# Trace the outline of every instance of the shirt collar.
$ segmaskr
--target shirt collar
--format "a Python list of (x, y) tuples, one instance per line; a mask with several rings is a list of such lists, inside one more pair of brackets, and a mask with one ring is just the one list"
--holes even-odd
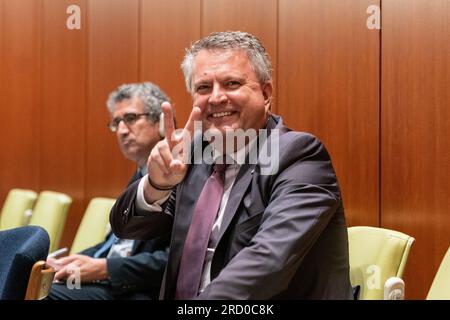
[[(239, 149), (235, 152), (226, 155), (228, 164), (236, 164), (241, 165), (245, 163), (246, 158), (248, 154), (254, 147), (256, 143), (257, 139), (257, 137), (252, 137), (252, 139), (243, 147)], [(223, 158), (224, 156), (221, 151), (222, 150), (214, 149), (214, 153), (213, 158), (214, 158), (214, 162), (216, 162), (218, 158)]]

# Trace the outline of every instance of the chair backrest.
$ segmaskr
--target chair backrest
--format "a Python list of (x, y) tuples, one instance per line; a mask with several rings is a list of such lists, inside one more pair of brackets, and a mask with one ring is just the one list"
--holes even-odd
[(71, 248), (70, 253), (76, 253), (93, 246), (105, 240), (105, 238), (108, 232), (109, 214), (111, 209), (115, 202), (115, 199), (98, 197), (91, 200), (85, 212), (76, 234)]
[(50, 191), (42, 191), (39, 195), (29, 224), (43, 227), (48, 233), (50, 237), (50, 251), (54, 250), (58, 247), (64, 227), (68, 210), (73, 200), (67, 195), (62, 193)]
[(0, 230), (4, 230), (23, 226), (27, 224), (27, 220), (25, 215), (26, 211), (31, 209), (33, 206), (37, 197), (37, 193), (31, 190), (21, 189), (11, 189), (8, 194), (3, 205), (0, 217)]
[(48, 296), (56, 271), (51, 267), (46, 265), (46, 261), (40, 260), (42, 261), (38, 261), (33, 265), (29, 279), (26, 293), (25, 300), (41, 300)]
[(428, 300), (450, 300), (450, 247), (446, 253), (444, 257), (436, 274), (430, 289), (426, 298)]
[(360, 292), (359, 299), (364, 300), (382, 300), (384, 295), (384, 285), (387, 279), (391, 277), (397, 277), (401, 278), (406, 264), (411, 246), (415, 239), (403, 233), (387, 229), (362, 226), (348, 228), (349, 242), (350, 278), (353, 287), (360, 285)]
[(1, 250), (0, 265), (0, 299), (13, 300), (23, 300), (25, 296), (30, 275), (33, 265), (40, 260), (45, 260), (48, 254), (50, 241), (48, 234), (44, 229), (36, 226), (28, 226), (0, 231), (0, 246)]

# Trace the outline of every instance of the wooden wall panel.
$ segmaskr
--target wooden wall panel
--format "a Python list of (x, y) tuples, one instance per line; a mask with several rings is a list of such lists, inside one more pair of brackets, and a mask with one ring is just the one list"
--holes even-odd
[[(450, 164), (449, 32), (450, 2), (446, 0), (382, 0), (383, 34), (366, 28), (367, 7), (381, 0), (188, 0), (0, 0), (0, 109), (3, 121), (0, 127), (1, 154), (0, 202), (12, 187), (50, 189), (67, 193), (74, 198), (62, 244), (69, 246), (89, 199), (95, 196), (116, 197), (136, 167), (120, 153), (115, 136), (105, 127), (109, 117), (105, 104), (108, 94), (124, 82), (151, 81), (161, 86), (174, 101), (179, 125), (184, 124), (191, 110), (191, 98), (185, 90), (180, 65), (186, 47), (201, 36), (214, 31), (237, 29), (251, 32), (261, 38), (273, 60), (275, 72), (275, 110), (293, 128), (313, 133), (325, 142), (331, 154), (341, 184), (349, 225), (375, 225), (402, 231), (416, 238), (406, 271), (407, 297), (424, 298), (443, 255), (450, 242), (449, 194)], [(81, 6), (82, 30), (66, 29), (67, 6), (72, 4)]]
[(277, 0), (203, 0), (202, 5), (202, 36), (205, 36), (213, 32), (233, 30), (237, 30), (249, 32), (257, 36), (265, 46), (275, 63), (276, 61), (277, 31)]
[(1, 170), (0, 187), (0, 204), (4, 200), (9, 190), (14, 187), (38, 189), (39, 165), (39, 143), (40, 113), (39, 109), (40, 95), (40, 19), (41, 1), (32, 0), (14, 1), (2, 1), (0, 3), (1, 8), (0, 18), (0, 112), (2, 120), (0, 127), (1, 147), (0, 166)]
[[(203, 0), (202, 5), (202, 36), (205, 36), (213, 32), (233, 30), (245, 31), (253, 34), (258, 37), (265, 47), (271, 58), (273, 70), (277, 71), (277, 0)], [(277, 86), (276, 71), (273, 75), (274, 81), (274, 92), (275, 102), (272, 107), (272, 111), (276, 112), (277, 105), (276, 101), (277, 95)]]
[(188, 118), (192, 108), (191, 96), (186, 91), (184, 80), (180, 67), (185, 52), (184, 50), (193, 41), (200, 37), (200, 0), (168, 0), (164, 1), (156, 0), (141, 0), (140, 59), (140, 81), (150, 81), (160, 86), (172, 100), (175, 109), (178, 127), (184, 125)]
[(40, 110), (40, 132), (41, 136), (40, 157), (40, 190), (53, 190), (66, 193), (72, 197), (74, 201), (69, 211), (65, 232), (62, 239), (62, 246), (69, 245), (77, 226), (77, 218), (84, 209), (85, 157), (85, 131), (86, 125), (85, 116), (86, 112), (85, 103), (85, 19), (81, 20), (81, 30), (69, 30), (66, 26), (67, 17), (66, 10), (69, 5), (79, 5), (83, 13), (86, 8), (85, 1), (63, 0), (43, 0), (42, 74), (42, 104)]
[(405, 275), (408, 298), (423, 299), (427, 293), (435, 273), (445, 252), (450, 245), (450, 217), (448, 212), (450, 205), (450, 93), (450, 2), (446, 0), (383, 0), (382, 82), (382, 122), (381, 193), (382, 227), (390, 228), (404, 232), (416, 238), (409, 260)]
[(136, 167), (132, 161), (125, 159), (119, 149), (115, 134), (111, 132), (106, 125), (110, 118), (106, 103), (109, 94), (120, 85), (124, 83), (137, 82), (138, 78), (138, 16), (139, 5), (138, 0), (97, 0), (89, 1), (87, 10), (88, 24), (87, 32), (88, 36), (87, 104), (86, 117), (87, 122), (86, 159), (86, 200), (99, 196), (116, 197), (122, 192)]
[(367, 0), (354, 1), (350, 0), (315, 0), (301, 1), (279, 0), (278, 76), (278, 111), (284, 118), (288, 125), (298, 130), (310, 132), (319, 137), (325, 144), (332, 157), (342, 190), (348, 225), (379, 225), (379, 169), (378, 165), (379, 153), (379, 30), (369, 30), (366, 26), (367, 15), (366, 10), (369, 5), (379, 3), (379, 1)]

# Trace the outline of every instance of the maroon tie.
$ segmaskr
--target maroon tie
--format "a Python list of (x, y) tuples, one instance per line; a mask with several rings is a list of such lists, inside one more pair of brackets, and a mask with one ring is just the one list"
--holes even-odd
[(176, 295), (176, 299), (190, 299), (197, 296), (201, 281), (203, 268), (209, 239), (221, 202), (224, 189), (224, 173), (226, 168), (226, 164), (215, 164), (213, 172), (206, 182), (200, 195), (195, 208), (185, 243), (181, 259), (177, 283)]

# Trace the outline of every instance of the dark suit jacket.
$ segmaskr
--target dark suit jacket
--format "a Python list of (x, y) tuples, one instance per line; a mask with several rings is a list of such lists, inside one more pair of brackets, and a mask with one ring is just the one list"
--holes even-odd
[[(168, 256), (168, 249), (170, 237), (170, 229), (166, 234), (150, 240), (144, 241), (138, 240), (134, 242), (130, 257), (122, 258), (111, 258), (107, 259), (107, 266), (109, 274), (109, 281), (107, 282), (111, 287), (114, 295), (122, 296), (139, 292), (147, 294), (153, 299), (157, 299), (159, 293)], [(104, 242), (102, 242), (97, 245), (89, 248), (81, 252), (81, 254), (92, 256), (103, 246)], [(129, 185), (133, 182), (138, 180), (142, 175), (135, 174), (131, 179)], [(109, 249), (100, 257), (105, 258), (109, 252)], [(105, 241), (110, 237), (108, 235)]]
[[(353, 299), (349, 276), (348, 238), (341, 196), (336, 176), (326, 149), (317, 138), (309, 134), (292, 131), (284, 126), (281, 117), (271, 116), (266, 129), (279, 129), (279, 171), (272, 175), (261, 175), (261, 163), (242, 165), (232, 189), (225, 211), (217, 247), (212, 261), (211, 282), (200, 295), (201, 299)], [(205, 164), (190, 166), (184, 181), (178, 185), (163, 208), (165, 213), (154, 213), (140, 212), (135, 206), (137, 184), (131, 185), (117, 201), (111, 212), (111, 226), (117, 236), (147, 239), (173, 227), (169, 257), (160, 297), (167, 299), (174, 299), (178, 271), (184, 243), (192, 217), (193, 209), (211, 169)]]

